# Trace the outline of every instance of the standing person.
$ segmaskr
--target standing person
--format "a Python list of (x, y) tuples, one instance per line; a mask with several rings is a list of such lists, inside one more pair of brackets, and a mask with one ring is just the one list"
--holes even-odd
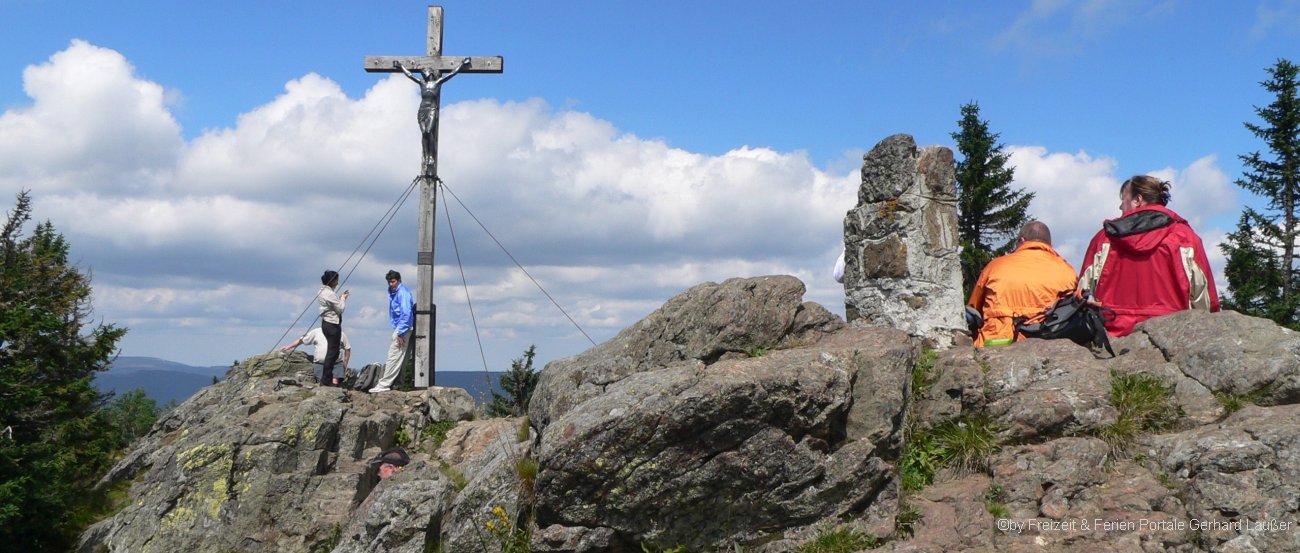
[[(322, 369), (322, 375), (328, 374), (332, 376), (339, 354), (342, 331), (341, 323), (343, 314), (350, 291), (345, 290), (340, 294), (336, 294), (335, 290), (339, 283), (339, 274), (332, 270), (326, 270), (321, 277), (322, 285), (317, 295), (321, 320), (321, 329), (327, 340), (327, 350)], [(333, 385), (326, 379), (322, 378), (321, 385)]]
[(390, 300), (389, 305), (390, 322), (394, 330), (382, 375), (377, 384), (370, 392), (375, 393), (390, 391), (400, 374), (405, 361), (414, 324), (414, 299), (409, 289), (402, 284), (400, 273), (391, 269), (386, 275)]
[(1143, 175), (1130, 178), (1122, 184), (1120, 191), (1122, 217), (1105, 221), (1101, 230), (1094, 236), (1086, 252), (1080, 277), (1080, 287), (1094, 291), (1095, 299), (1115, 312), (1115, 317), (1105, 323), (1110, 336), (1124, 336), (1132, 332), (1134, 325), (1149, 318), (1187, 309), (1203, 309), (1213, 312), (1220, 308), (1213, 276), (1201, 238), (1193, 231), (1187, 221), (1166, 207), (1170, 199), (1170, 182)]
[[(311, 330), (299, 338), (282, 348), (283, 351), (290, 351), (301, 345), (312, 345), (316, 347), (313, 356), (313, 365), (318, 383), (330, 384), (324, 381), (323, 363), (328, 351), (328, 341), (320, 327)], [(331, 379), (333, 385), (339, 385), (343, 378), (350, 360), (351, 351), (349, 338), (345, 332), (340, 332), (341, 359), (342, 357), (341, 369), (337, 362)]]
[(1031, 221), (1023, 226), (1019, 232), (1017, 250), (994, 259), (983, 269), (973, 288), (967, 305), (982, 317), (982, 323), (973, 336), (976, 347), (1009, 343), (1015, 339), (1015, 318), (1036, 316), (1057, 300), (1061, 292), (1073, 290), (1076, 284), (1075, 270), (1053, 249), (1050, 229), (1043, 222)]

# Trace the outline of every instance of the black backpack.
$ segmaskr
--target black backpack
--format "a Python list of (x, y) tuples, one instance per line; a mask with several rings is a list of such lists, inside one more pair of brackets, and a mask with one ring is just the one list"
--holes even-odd
[(352, 385), (352, 388), (358, 391), (367, 392), (377, 385), (380, 375), (384, 368), (382, 364), (376, 363), (371, 363), (364, 366), (357, 375), (355, 381)]
[(1114, 311), (1099, 304), (1091, 299), (1091, 294), (1086, 290), (1070, 290), (1061, 293), (1058, 300), (1038, 315), (1031, 317), (1015, 317), (1014, 322), (1017, 335), (1046, 339), (1069, 339), (1080, 345), (1091, 348), (1103, 347), (1111, 356), (1115, 357), (1105, 327), (1106, 320), (1114, 318)]

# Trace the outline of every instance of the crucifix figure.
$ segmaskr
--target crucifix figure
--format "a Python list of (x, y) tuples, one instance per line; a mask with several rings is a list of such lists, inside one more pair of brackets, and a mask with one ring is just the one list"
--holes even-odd
[(411, 80), (421, 87), (421, 101), (417, 114), (417, 119), (422, 135), (422, 176), (435, 177), (436, 132), (440, 105), (440, 89), (443, 83), (453, 77), (470, 64), (469, 58), (464, 58), (456, 68), (440, 77), (435, 76), (437, 72), (420, 68), (416, 70), (422, 78), (415, 77), (412, 72), (399, 62), (394, 62), (401, 71)]
[(434, 330), (436, 326), (436, 307), (433, 302), (434, 220), (436, 198), (438, 127), (441, 85), (459, 73), (503, 73), (503, 58), (499, 56), (486, 57), (442, 56), (443, 10), (441, 6), (429, 6), (426, 56), (421, 57), (409, 56), (367, 56), (363, 64), (367, 72), (402, 73), (421, 87), (421, 102), (417, 113), (422, 143), (421, 170), (419, 176), (421, 187), (419, 211), (419, 235), (417, 247), (417, 276), (414, 336), (412, 340), (416, 388), (434, 385)]

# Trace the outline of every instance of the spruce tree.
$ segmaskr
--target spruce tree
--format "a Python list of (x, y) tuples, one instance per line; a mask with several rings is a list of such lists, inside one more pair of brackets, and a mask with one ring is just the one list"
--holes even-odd
[(488, 408), (488, 413), (493, 416), (520, 416), (526, 414), (531, 396), (537, 384), (540, 374), (533, 369), (533, 362), (535, 355), (535, 345), (530, 345), (522, 357), (512, 361), (511, 369), (499, 376), (499, 385), (506, 394), (504, 395), (492, 392), (492, 401)]
[(958, 221), (958, 238), (960, 243), (964, 294), (968, 297), (983, 268), (996, 256), (1013, 250), (1019, 229), (1030, 219), (1026, 211), (1035, 194), (1009, 186), (1014, 176), (1014, 168), (1007, 165), (1009, 158), (998, 141), (999, 134), (990, 132), (988, 121), (980, 119), (979, 104), (972, 102), (962, 106), (958, 132), (951, 135), (962, 158), (956, 165)]
[(83, 525), (87, 525), (94, 494), (89, 491), (108, 465), (114, 444), (102, 410), (103, 398), (92, 386), (93, 374), (106, 368), (124, 329), (100, 323), (87, 331), (91, 290), (90, 278), (68, 263), (69, 245), (48, 221), (37, 225), (30, 236), (23, 237), (23, 228), (32, 216), (30, 194), (21, 192), (0, 233), (0, 427), (12, 429), (0, 438), (0, 542), (13, 551), (69, 551)]
[(1266, 144), (1268, 153), (1257, 151), (1238, 156), (1245, 166), (1244, 175), (1234, 183), (1263, 198), (1266, 206), (1261, 212), (1245, 207), (1237, 230), (1221, 248), (1227, 258), (1225, 273), (1231, 298), (1226, 301), (1227, 306), (1245, 313), (1270, 319), (1284, 326), (1300, 328), (1297, 311), (1300, 307), (1300, 273), (1296, 267), (1296, 241), (1300, 234), (1300, 83), (1297, 65), (1281, 58), (1268, 70), (1269, 78), (1259, 84), (1275, 98), (1268, 106), (1254, 108), (1262, 123), (1245, 122), (1245, 127)]

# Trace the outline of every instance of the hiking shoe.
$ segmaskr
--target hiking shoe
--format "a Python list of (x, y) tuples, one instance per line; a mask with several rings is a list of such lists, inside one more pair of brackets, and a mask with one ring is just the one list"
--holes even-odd
[(387, 392), (391, 391), (391, 388), (385, 388), (377, 387), (370, 390), (369, 389), (369, 393), (378, 393)]

